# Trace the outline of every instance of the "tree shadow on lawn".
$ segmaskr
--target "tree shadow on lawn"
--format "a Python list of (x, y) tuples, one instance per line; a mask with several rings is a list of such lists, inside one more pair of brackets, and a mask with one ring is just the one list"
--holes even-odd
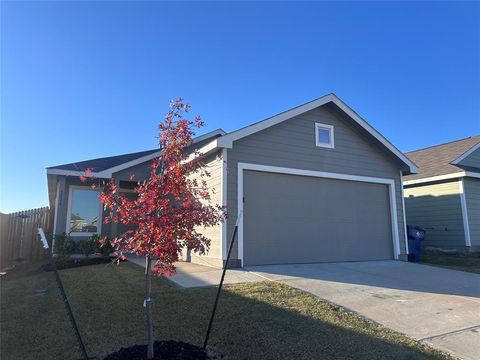
[[(221, 295), (218, 312), (210, 339), (209, 352), (220, 359), (439, 359), (446, 358), (440, 353), (409, 339), (282, 284), (270, 282), (228, 286)], [(108, 266), (100, 265), (64, 270), (60, 273), (90, 356), (94, 356), (98, 359), (122, 347), (145, 343), (145, 317), (143, 304), (143, 270), (135, 265), (126, 263), (119, 266)], [(2, 337), (3, 359), (78, 359), (79, 355), (72, 330), (51, 273), (41, 273), (28, 277), (15, 279), (15, 284), (9, 282), (8, 276), (2, 280), (2, 290), (6, 291), (6, 301), (2, 301)], [(156, 340), (173, 339), (202, 345), (212, 307), (216, 288), (178, 289), (164, 279), (153, 280), (154, 314), (154, 332)], [(40, 297), (31, 295), (36, 286), (45, 286), (46, 294)], [(3, 349), (4, 341), (9, 345)]]

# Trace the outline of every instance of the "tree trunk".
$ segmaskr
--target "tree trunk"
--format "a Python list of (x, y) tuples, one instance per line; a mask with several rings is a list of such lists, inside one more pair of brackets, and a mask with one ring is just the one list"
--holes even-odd
[(153, 346), (154, 342), (153, 335), (153, 323), (151, 309), (151, 259), (149, 255), (147, 255), (146, 258), (145, 283), (145, 303), (147, 323), (147, 336), (148, 340), (147, 351), (147, 359), (153, 359), (154, 355)]

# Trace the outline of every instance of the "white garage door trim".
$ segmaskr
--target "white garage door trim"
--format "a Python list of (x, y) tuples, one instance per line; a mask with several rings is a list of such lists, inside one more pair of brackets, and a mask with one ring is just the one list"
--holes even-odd
[(335, 179), (362, 182), (382, 184), (388, 185), (389, 191), (390, 208), (394, 258), (398, 259), (400, 252), (398, 222), (395, 189), (395, 181), (392, 179), (370, 177), (335, 173), (307, 170), (247, 163), (238, 163), (237, 180), (237, 214), (239, 214), (238, 225), (238, 258), (241, 262), (241, 266), (243, 266), (244, 254), (243, 223), (243, 206), (244, 190), (243, 188), (244, 170), (251, 170), (255, 171), (314, 177)]

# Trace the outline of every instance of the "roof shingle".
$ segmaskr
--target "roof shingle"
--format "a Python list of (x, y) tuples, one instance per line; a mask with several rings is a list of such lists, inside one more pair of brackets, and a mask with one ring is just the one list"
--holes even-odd
[(467, 170), (472, 170), (480, 172), (480, 169), (473, 169), (464, 167), (460, 165), (454, 165), (450, 163), (455, 160), (474, 146), (480, 143), (480, 136), (473, 136), (471, 137), (442, 144), (406, 153), (407, 156), (418, 166), (419, 170), (417, 174), (405, 176), (405, 180), (413, 180), (449, 174)]
[[(128, 162), (154, 153), (159, 151), (159, 148), (155, 149), (138, 152), (106, 157), (98, 158), (49, 167), (47, 169), (67, 170), (84, 172), (86, 169), (90, 169), (94, 173), (103, 171)], [(213, 140), (213, 139), (219, 135), (214, 135), (202, 140), (195, 142), (186, 149), (187, 152), (192, 152), (202, 146)]]

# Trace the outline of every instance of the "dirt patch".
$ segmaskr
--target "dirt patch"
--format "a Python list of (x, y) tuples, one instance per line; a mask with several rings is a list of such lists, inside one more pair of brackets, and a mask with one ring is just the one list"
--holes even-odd
[[(89, 258), (73, 258), (66, 260), (57, 261), (56, 264), (58, 270), (73, 268), (84, 266), (101, 264), (108, 263), (112, 261), (110, 257), (93, 257)], [(52, 264), (50, 262), (42, 266), (43, 271), (54, 271)]]
[[(202, 348), (185, 342), (169, 340), (170, 341), (156, 341), (154, 344), (154, 359), (171, 360), (205, 360), (210, 359)], [(122, 348), (117, 352), (108, 355), (104, 360), (142, 360), (147, 359), (147, 345), (136, 345), (128, 348)]]

